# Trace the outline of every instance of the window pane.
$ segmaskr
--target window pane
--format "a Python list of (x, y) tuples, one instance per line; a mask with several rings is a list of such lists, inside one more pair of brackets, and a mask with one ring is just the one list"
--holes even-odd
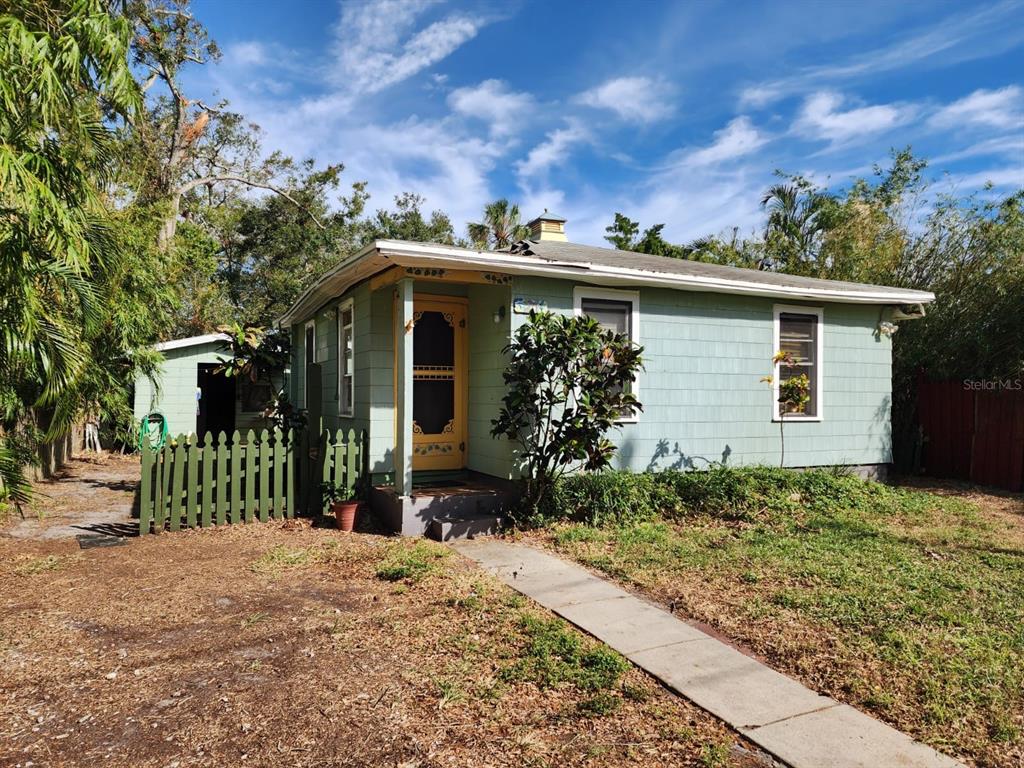
[(581, 302), (582, 312), (596, 320), (606, 329), (622, 334), (631, 335), (632, 304), (628, 301), (584, 298)]
[(342, 381), (342, 392), (341, 411), (344, 413), (351, 413), (353, 408), (353, 379), (351, 375), (345, 375)]
[(414, 427), (424, 434), (433, 435), (442, 434), (446, 426), (454, 419), (455, 396), (454, 379), (428, 380), (413, 380), (413, 415)]
[(802, 414), (806, 416), (817, 416), (818, 412), (817, 391), (818, 387), (817, 335), (819, 331), (817, 315), (782, 313), (780, 317), (780, 349), (793, 357), (793, 365), (779, 365), (779, 381), (784, 382), (796, 376), (803, 374), (808, 377), (810, 387), (809, 392), (810, 398)]
[(416, 321), (413, 333), (413, 365), (417, 367), (454, 367), (454, 329), (451, 323), (451, 317), (436, 311), (424, 311)]

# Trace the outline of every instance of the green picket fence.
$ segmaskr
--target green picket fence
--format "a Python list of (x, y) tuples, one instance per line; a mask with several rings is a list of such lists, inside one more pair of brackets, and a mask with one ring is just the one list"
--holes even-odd
[(157, 450), (151, 448), (147, 438), (141, 450), (140, 533), (229, 524), (293, 517), (297, 511), (328, 511), (321, 501), (319, 484), (324, 480), (353, 489), (364, 472), (365, 436), (352, 431), (322, 432), (317, 439), (304, 429), (298, 433), (264, 430), (258, 435), (251, 430), (243, 437), (236, 431), (231, 435), (207, 433), (201, 441), (194, 435), (181, 435)]
[(302, 470), (301, 475), (298, 507), (310, 514), (318, 511), (322, 514), (330, 514), (329, 505), (323, 501), (320, 492), (320, 483), (329, 483), (338, 487), (343, 487), (350, 493), (368, 490), (359, 486), (360, 478), (367, 476), (368, 469), (365, 465), (367, 436), (365, 432), (358, 433), (353, 429), (346, 431), (339, 429), (333, 432), (324, 429), (317, 437), (308, 429), (301, 432), (299, 453)]

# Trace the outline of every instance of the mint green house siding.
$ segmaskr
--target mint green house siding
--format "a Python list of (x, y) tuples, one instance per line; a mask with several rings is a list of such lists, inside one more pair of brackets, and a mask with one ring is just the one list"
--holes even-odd
[(164, 359), (157, 373), (157, 387), (146, 377), (139, 377), (136, 382), (134, 404), (134, 416), (137, 422), (151, 412), (158, 411), (164, 415), (171, 435), (188, 434), (196, 431), (197, 406), (196, 391), (198, 383), (198, 364), (203, 363), (217, 363), (224, 354), (222, 342), (215, 341), (204, 344), (162, 351)]
[[(322, 383), (321, 411), (324, 428), (367, 431), (370, 470), (378, 482), (389, 481), (394, 470), (393, 454), (395, 441), (393, 288), (370, 291), (368, 283), (363, 283), (321, 307), (313, 317), (292, 327), (293, 351), (291, 397), (305, 408), (305, 387), (304, 330), (309, 320), (315, 321), (317, 357)], [(501, 351), (508, 341), (510, 292), (508, 286), (444, 284), (426, 281), (415, 281), (414, 293), (467, 298), (469, 302), (468, 430), (467, 469), (502, 477), (511, 477), (511, 446), (505, 441), (494, 441), (489, 437), (490, 421), (496, 416), (502, 393), (501, 372), (503, 368)], [(352, 416), (338, 415), (338, 332), (337, 309), (350, 299), (353, 307), (354, 405)], [(503, 312), (498, 323), (492, 318), (502, 307)]]
[[(638, 470), (672, 467), (701, 469), (713, 461), (734, 464), (779, 463), (779, 423), (772, 420), (772, 391), (761, 379), (772, 370), (774, 306), (780, 302), (769, 298), (657, 288), (639, 289), (639, 342), (645, 349), (645, 369), (638, 380), (638, 395), (645, 409), (635, 423), (623, 424), (613, 438), (618, 445), (617, 467)], [(823, 309), (822, 420), (813, 422), (786, 421), (786, 466), (886, 464), (891, 460), (890, 418), (891, 368), (891, 341), (875, 332), (881, 312), (880, 306), (791, 301), (783, 303)], [(566, 314), (574, 312), (573, 288), (580, 284), (565, 280), (525, 277), (514, 280), (512, 293), (529, 301), (544, 302), (549, 310)], [(526, 315), (515, 314), (513, 328), (526, 321)]]
[[(468, 450), (467, 461), (469, 469), (505, 479), (512, 477), (512, 446), (506, 439), (493, 439), (490, 434), (491, 424), (498, 414), (505, 389), (503, 380), (504, 362), (503, 348), (508, 344), (510, 327), (510, 289), (506, 286), (473, 285), (469, 287), (469, 335)], [(494, 323), (495, 313), (504, 307), (505, 313)]]
[[(229, 353), (222, 341), (214, 340), (201, 343), (159, 350), (163, 360), (155, 373), (156, 385), (146, 376), (136, 378), (133, 408), (134, 417), (137, 423), (154, 411), (162, 413), (165, 417), (169, 433), (176, 436), (180, 434), (191, 434), (197, 432), (199, 368), (202, 364), (218, 365)], [(234, 429), (244, 435), (248, 429), (258, 430), (268, 426), (260, 411), (244, 411), (242, 401), (237, 396), (232, 406), (234, 412)], [(281, 385), (281, 381), (274, 381), (275, 388)]]
[[(638, 380), (638, 395), (645, 408), (634, 423), (624, 423), (611, 435), (619, 447), (615, 466), (635, 470), (707, 467), (712, 461), (736, 464), (779, 463), (779, 422), (772, 419), (773, 393), (761, 379), (772, 371), (774, 307), (782, 303), (822, 310), (822, 418), (815, 422), (785, 422), (787, 466), (878, 465), (890, 462), (891, 342), (876, 332), (882, 308), (877, 305), (784, 301), (762, 297), (661, 288), (623, 288), (639, 296), (639, 342), (645, 349), (645, 369)], [(395, 469), (394, 287), (371, 290), (367, 280), (320, 307), (315, 314), (317, 361), (322, 379), (322, 414), (324, 427), (368, 431), (370, 468), (377, 482), (389, 482)], [(564, 314), (574, 313), (574, 287), (616, 291), (558, 278), (514, 277), (510, 285), (456, 284), (416, 280), (414, 292), (468, 298), (468, 409), (466, 469), (507, 480), (516, 476), (513, 444), (489, 435), (504, 393), (504, 347), (527, 315), (514, 312), (517, 299)], [(354, 316), (354, 407), (352, 416), (338, 414), (338, 306), (351, 299)], [(304, 405), (304, 321), (294, 324), (293, 398)]]

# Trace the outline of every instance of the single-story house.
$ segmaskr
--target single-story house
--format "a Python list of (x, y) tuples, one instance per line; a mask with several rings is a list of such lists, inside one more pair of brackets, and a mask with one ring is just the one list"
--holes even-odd
[[(592, 315), (643, 345), (645, 368), (633, 387), (644, 408), (610, 436), (618, 444), (615, 466), (638, 471), (668, 467), (703, 468), (712, 462), (777, 464), (780, 456), (778, 396), (760, 379), (771, 372), (774, 352), (788, 349), (798, 360), (796, 366), (775, 372), (775, 380), (804, 371), (813, 391), (805, 414), (785, 416), (787, 466), (847, 465), (875, 474), (890, 463), (891, 339), (897, 321), (921, 317), (933, 293), (736, 268), (571, 243), (565, 238), (565, 220), (547, 213), (529, 223), (531, 236), (502, 251), (483, 251), (436, 244), (384, 240), (372, 242), (339, 263), (306, 291), (280, 320), (293, 334), (291, 397), (296, 404), (320, 415), (325, 427), (367, 431), (369, 467), (376, 485), (389, 487), (396, 502), (393, 527), (406, 533), (421, 533), (439, 505), (417, 505), (413, 486), (447, 476), (499, 484), (516, 478), (517, 467), (512, 443), (489, 434), (503, 395), (504, 346), (532, 309)], [(309, 403), (308, 390), (321, 392), (318, 403)]]
[(138, 423), (154, 412), (163, 414), (170, 435), (189, 434), (224, 433), (229, 436), (237, 429), (243, 436), (250, 429), (258, 430), (267, 426), (261, 412), (275, 394), (271, 385), (257, 384), (224, 375), (218, 370), (223, 360), (230, 357), (227, 334), (215, 333), (162, 342), (153, 346), (164, 357), (156, 376), (156, 387), (148, 377), (140, 375), (135, 382), (134, 417)]

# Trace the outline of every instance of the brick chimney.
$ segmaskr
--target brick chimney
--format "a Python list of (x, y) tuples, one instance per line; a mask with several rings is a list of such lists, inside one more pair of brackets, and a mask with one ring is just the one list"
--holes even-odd
[(544, 213), (532, 220), (527, 225), (530, 230), (530, 239), (534, 241), (556, 241), (567, 242), (564, 225), (567, 219), (550, 213), (545, 209)]

